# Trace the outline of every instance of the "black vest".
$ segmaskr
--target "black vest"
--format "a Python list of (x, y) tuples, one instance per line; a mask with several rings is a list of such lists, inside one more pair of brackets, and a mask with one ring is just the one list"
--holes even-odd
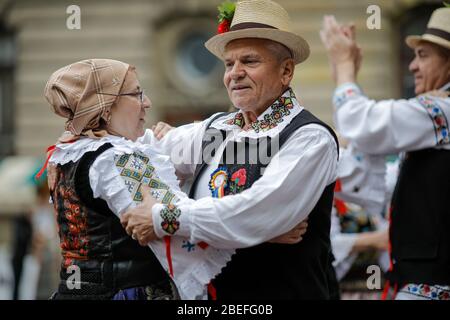
[(450, 150), (426, 149), (407, 153), (406, 157), (402, 164), (396, 187), (393, 195), (390, 234), (392, 249), (393, 269), (390, 275), (391, 279), (400, 284), (411, 283), (450, 285), (450, 209), (449, 205), (450, 189)]
[[(94, 199), (93, 194), (89, 181), (89, 170), (96, 157), (112, 146), (106, 143), (96, 151), (86, 153), (80, 160), (57, 166), (58, 181), (52, 197), (56, 211), (63, 259), (60, 275), (60, 284), (55, 299), (110, 299), (119, 289), (149, 285), (169, 281), (168, 275), (162, 267), (153, 253), (148, 247), (142, 247), (127, 235), (119, 220), (108, 207), (105, 201), (101, 199)], [(66, 280), (74, 274), (70, 266), (77, 266), (81, 272), (81, 280), (80, 289), (72, 289), (67, 286)]]
[[(334, 183), (325, 188), (319, 200), (309, 216), (308, 229), (301, 242), (297, 244), (280, 244), (264, 243), (251, 248), (239, 249), (219, 275), (212, 281), (216, 290), (218, 299), (329, 299), (338, 297), (338, 286), (332, 264), (333, 257), (331, 252), (330, 235), (330, 219), (334, 188)], [(250, 139), (245, 139), (244, 143), (231, 142), (232, 146), (227, 145), (222, 156), (221, 166), (226, 166), (230, 175), (244, 167), (248, 176), (243, 190), (248, 188), (261, 177), (261, 170), (269, 164), (265, 160), (263, 164), (259, 158), (252, 159), (251, 152)], [(326, 127), (338, 143), (333, 131), (326, 125), (304, 109), (279, 135), (279, 144), (280, 148), (293, 132), (305, 125), (315, 123)], [(209, 128), (204, 138), (203, 149), (209, 145), (214, 138), (208, 137), (208, 133), (214, 136), (225, 137), (227, 132)], [(266, 143), (262, 143), (260, 138), (256, 147), (265, 149), (260, 154), (273, 156), (277, 150), (270, 150), (270, 137)], [(190, 194), (193, 198), (198, 178), (207, 165), (204, 159), (202, 164), (198, 166)], [(241, 164), (226, 160), (226, 156), (232, 154), (236, 158), (241, 152), (245, 152), (245, 162)], [(298, 180), (298, 185), (291, 187), (296, 188), (301, 192), (302, 182)], [(234, 152), (226, 153), (231, 146)]]

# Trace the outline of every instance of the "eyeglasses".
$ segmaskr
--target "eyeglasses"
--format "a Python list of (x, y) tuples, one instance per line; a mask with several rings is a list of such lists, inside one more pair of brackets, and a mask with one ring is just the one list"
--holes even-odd
[(142, 90), (137, 92), (131, 93), (114, 94), (108, 93), (96, 93), (98, 94), (114, 96), (138, 96), (140, 103), (143, 104), (144, 102), (144, 90)]

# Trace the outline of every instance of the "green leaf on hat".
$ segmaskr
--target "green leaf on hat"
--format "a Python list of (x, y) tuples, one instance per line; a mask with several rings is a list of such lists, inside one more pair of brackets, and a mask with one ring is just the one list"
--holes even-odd
[(234, 15), (236, 5), (234, 2), (228, 1), (224, 1), (218, 8), (219, 12), (218, 19), (219, 17), (219, 22), (222, 22), (223, 20), (227, 20), (231, 21)]

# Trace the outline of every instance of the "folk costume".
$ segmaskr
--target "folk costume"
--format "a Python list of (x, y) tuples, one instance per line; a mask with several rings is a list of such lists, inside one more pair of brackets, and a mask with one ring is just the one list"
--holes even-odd
[[(300, 105), (290, 88), (260, 115), (248, 131), (242, 129), (244, 123), (242, 112), (217, 114), (202, 122), (183, 126), (172, 130), (159, 142), (159, 147), (169, 153), (173, 150), (184, 150), (183, 161), (174, 161), (177, 172), (185, 177), (194, 177), (190, 196), (197, 200), (192, 204), (181, 204), (177, 206), (179, 227), (175, 235), (189, 237), (191, 243), (205, 242), (217, 248), (240, 248), (220, 274), (212, 283), (218, 299), (272, 298), (277, 299), (330, 299), (338, 292), (333, 268), (330, 239), (330, 216), (338, 156), (337, 141), (332, 130)], [(295, 245), (263, 243), (291, 229), (308, 216), (308, 231), (301, 242)], [(161, 213), (167, 206), (157, 204), (153, 208), (153, 216), (156, 226), (160, 225)], [(160, 228), (155, 230), (161, 237), (168, 234)], [(156, 145), (151, 135), (147, 134), (146, 141)], [(208, 153), (213, 148), (213, 154)]]
[[(368, 154), (387, 154), (404, 153), (397, 184), (392, 198), (390, 231), (391, 251), (390, 284), (399, 291), (397, 299), (450, 299), (450, 237), (447, 231), (450, 227), (450, 221), (446, 201), (450, 187), (450, 172), (447, 168), (450, 160), (450, 139), (449, 134), (450, 98), (430, 95), (421, 95), (412, 99), (375, 101), (368, 99), (354, 82), (338, 86), (333, 97), (336, 125), (339, 132), (359, 149)], [(427, 31), (421, 36), (411, 36), (406, 39), (407, 44), (413, 48), (421, 41), (428, 41), (450, 49), (449, 24), (450, 8), (441, 8), (434, 12), (429, 22)], [(439, 90), (449, 92), (450, 83)]]
[[(191, 243), (184, 237), (173, 238), (167, 237), (150, 243), (149, 247), (142, 247), (126, 233), (119, 220), (120, 215), (142, 201), (141, 185), (149, 185), (153, 197), (166, 206), (166, 210), (161, 213), (160, 227), (169, 235), (175, 233), (179, 226), (176, 222), (178, 213), (175, 206), (190, 199), (180, 190), (174, 169), (168, 157), (160, 154), (150, 145), (132, 141), (98, 130), (100, 121), (107, 122), (114, 99), (107, 100), (101, 92), (118, 93), (130, 66), (118, 61), (102, 59), (92, 59), (75, 63), (59, 70), (52, 75), (46, 87), (46, 97), (57, 113), (70, 119), (65, 123), (68, 130), (52, 150), (49, 163), (57, 165), (57, 184), (51, 195), (58, 222), (62, 256), (60, 285), (53, 298), (58, 299), (113, 299), (122, 300), (147, 299), (151, 300), (168, 299), (192, 299), (204, 297), (206, 285), (221, 269), (231, 257), (234, 250), (218, 250), (205, 243)], [(81, 278), (70, 278), (77, 269)]]
[[(338, 156), (337, 140), (332, 130), (325, 124), (300, 105), (293, 91), (289, 88), (270, 104), (246, 130), (242, 111), (226, 114), (217, 114), (200, 123), (183, 126), (170, 131), (160, 142), (161, 149), (171, 155), (178, 173), (185, 178), (193, 178), (190, 194), (197, 201), (191, 205), (179, 205), (179, 228), (176, 234), (190, 238), (191, 243), (203, 241), (217, 248), (240, 248), (220, 274), (211, 282), (217, 299), (332, 299), (338, 296), (337, 281), (331, 264), (333, 260), (330, 241), (330, 217)], [(223, 13), (219, 33), (204, 43), (207, 49), (223, 61), (227, 43), (236, 39), (257, 38), (275, 41), (285, 46), (296, 64), (303, 62), (309, 55), (309, 46), (303, 38), (293, 32), (289, 15), (281, 6), (270, 0), (237, 1), (235, 11)], [(271, 239), (290, 230), (308, 216), (308, 231), (299, 244), (282, 244), (266, 243)], [(153, 207), (153, 219), (160, 222), (160, 213), (167, 208), (158, 204)], [(177, 153), (184, 157), (184, 161), (177, 161)], [(156, 231), (161, 236), (167, 234), (161, 229)]]

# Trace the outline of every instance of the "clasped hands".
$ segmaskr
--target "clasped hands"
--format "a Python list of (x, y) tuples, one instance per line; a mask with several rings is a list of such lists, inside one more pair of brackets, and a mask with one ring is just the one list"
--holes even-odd
[[(142, 190), (143, 200), (141, 204), (123, 214), (121, 217), (121, 225), (125, 228), (126, 232), (142, 246), (146, 246), (152, 241), (158, 239), (154, 229), (154, 225), (152, 217), (152, 206), (157, 203), (156, 199), (150, 195), (150, 188), (146, 186), (141, 186)], [(308, 227), (307, 218), (291, 230), (269, 241), (270, 243), (287, 244), (294, 244), (300, 242)]]

